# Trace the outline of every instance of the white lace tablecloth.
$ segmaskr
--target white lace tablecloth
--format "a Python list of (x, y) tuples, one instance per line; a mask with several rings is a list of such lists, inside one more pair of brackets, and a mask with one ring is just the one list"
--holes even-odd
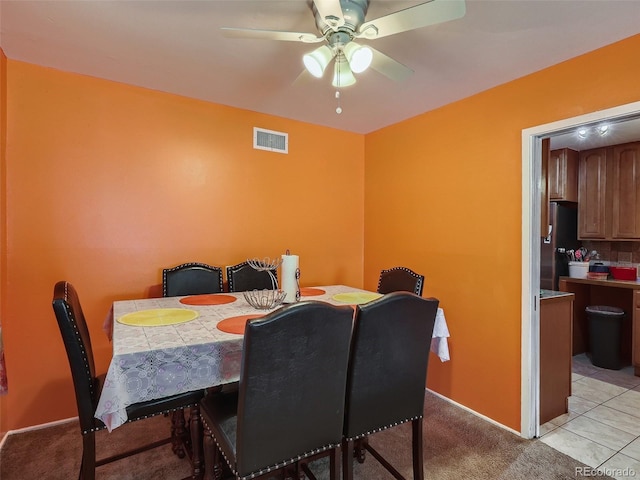
[[(239, 379), (243, 340), (242, 335), (226, 333), (216, 327), (219, 322), (227, 318), (243, 315), (269, 313), (252, 308), (245, 300), (242, 293), (224, 293), (238, 298), (235, 302), (219, 305), (186, 305), (179, 302), (182, 297), (157, 298), (114, 302), (112, 323), (113, 333), (113, 355), (95, 414), (96, 418), (102, 420), (110, 431), (126, 422), (126, 407), (132, 404), (214, 386), (233, 382)], [(196, 319), (176, 325), (144, 327), (121, 324), (117, 320), (128, 313), (157, 308), (183, 308), (197, 311), (199, 315)], [(443, 311), (439, 308), (430, 349), (444, 361), (450, 360), (447, 339), (449, 334)], [(303, 300), (318, 300), (338, 305), (343, 303), (333, 300), (334, 294), (364, 291), (347, 286), (336, 285), (315, 287), (326, 291), (323, 295), (302, 297)]]

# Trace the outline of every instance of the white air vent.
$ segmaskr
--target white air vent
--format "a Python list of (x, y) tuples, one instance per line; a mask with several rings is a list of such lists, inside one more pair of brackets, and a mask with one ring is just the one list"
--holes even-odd
[(288, 154), (288, 134), (255, 127), (253, 129), (253, 145), (254, 149), (259, 149)]

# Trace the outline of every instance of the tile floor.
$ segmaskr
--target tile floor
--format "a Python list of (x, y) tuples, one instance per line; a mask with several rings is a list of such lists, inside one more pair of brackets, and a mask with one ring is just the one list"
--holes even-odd
[(605, 369), (593, 366), (585, 354), (573, 356), (572, 394), (569, 400), (569, 413), (556, 418), (540, 427), (540, 440), (555, 449), (589, 466), (615, 478), (625, 479), (640, 477), (640, 377), (633, 376), (633, 367), (627, 367), (618, 371)]

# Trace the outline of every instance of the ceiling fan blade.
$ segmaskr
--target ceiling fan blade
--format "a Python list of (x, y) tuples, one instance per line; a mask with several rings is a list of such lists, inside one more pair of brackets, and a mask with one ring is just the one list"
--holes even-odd
[(314, 0), (313, 3), (319, 15), (323, 20), (328, 25), (334, 30), (341, 26), (343, 26), (345, 22), (344, 16), (341, 5), (340, 0)]
[(224, 37), (235, 38), (260, 39), (267, 40), (294, 41), (309, 43), (315, 43), (323, 41), (325, 37), (318, 37), (314, 34), (308, 33), (294, 32), (252, 29), (227, 27), (221, 27)]
[(370, 68), (375, 70), (393, 80), (400, 82), (405, 80), (414, 73), (411, 69), (400, 63), (383, 53), (369, 46), (373, 53), (372, 62)]
[(464, 0), (433, 0), (363, 23), (358, 30), (357, 37), (372, 39), (391, 35), (460, 18), (465, 15), (466, 9)]

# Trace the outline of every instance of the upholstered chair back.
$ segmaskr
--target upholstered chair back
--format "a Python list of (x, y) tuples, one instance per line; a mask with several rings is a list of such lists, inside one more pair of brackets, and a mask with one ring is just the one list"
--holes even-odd
[(424, 276), (417, 273), (406, 267), (396, 267), (388, 269), (382, 270), (379, 279), (377, 292), (383, 294), (400, 291), (406, 291), (414, 293), (419, 296), (422, 295), (424, 280)]
[(179, 265), (175, 267), (163, 270), (163, 296), (167, 297), (191, 295), (219, 293), (223, 291), (222, 270), (220, 267), (213, 266), (202, 263), (191, 262)]

